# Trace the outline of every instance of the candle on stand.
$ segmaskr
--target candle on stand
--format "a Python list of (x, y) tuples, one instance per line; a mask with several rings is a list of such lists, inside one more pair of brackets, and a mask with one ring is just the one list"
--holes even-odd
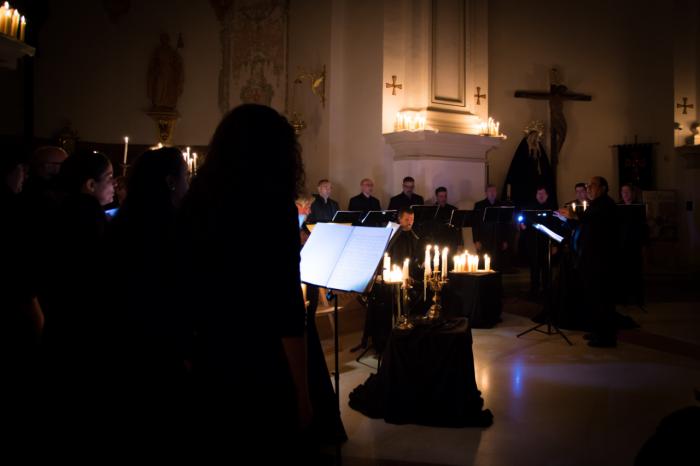
[(4, 34), (5, 32), (6, 18), (6, 13), (9, 8), (9, 4), (6, 1), (0, 8), (0, 33)]
[(409, 262), (410, 262), (408, 258), (404, 259), (402, 274), (403, 287), (406, 288), (407, 286), (409, 275)]
[(11, 34), (10, 33), (12, 20), (12, 10), (8, 8), (5, 12), (5, 19), (4, 28), (2, 32), (7, 35)]
[(442, 269), (441, 271), (443, 280), (447, 279), (447, 273), (448, 269), (447, 264), (448, 252), (448, 248), (444, 246), (442, 253)]
[(484, 270), (486, 271), (490, 271), (490, 267), (491, 259), (486, 253), (484, 256)]
[(433, 272), (437, 273), (439, 270), (439, 249), (437, 245), (435, 245), (434, 247), (435, 255), (434, 253), (433, 268)]
[(20, 16), (18, 10), (14, 9), (13, 12), (11, 22), (11, 26), (9, 35), (13, 38), (16, 38), (18, 29)]
[(20, 22), (20, 31), (19, 40), (23, 42), (25, 41), (26, 29), (26, 20), (24, 16), (22, 16)]
[(389, 281), (390, 277), (391, 269), (391, 260), (388, 254), (389, 253), (385, 253), (383, 263), (383, 277), (384, 281)]
[(193, 174), (196, 175), (197, 167), (197, 162), (198, 156), (196, 152), (193, 152)]
[(128, 145), (129, 139), (127, 135), (125, 138), (124, 136), (124, 145), (123, 164), (125, 165), (127, 164), (128, 152)]

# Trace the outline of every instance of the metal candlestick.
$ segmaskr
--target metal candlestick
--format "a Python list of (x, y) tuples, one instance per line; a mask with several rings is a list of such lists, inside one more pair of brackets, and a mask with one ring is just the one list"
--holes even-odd
[(440, 271), (434, 271), (430, 277), (426, 279), (430, 288), (434, 292), (433, 303), (427, 313), (423, 318), (426, 320), (436, 320), (440, 318), (442, 309), (441, 302), (441, 293), (442, 289), (447, 282), (447, 279), (442, 276)]
[(407, 282), (405, 288), (403, 285), (398, 288), (399, 297), (397, 310), (398, 314), (397, 324), (396, 322), (395, 328), (402, 330), (407, 330), (413, 328), (413, 324), (409, 321), (406, 309), (406, 305), (408, 300), (408, 290), (410, 287)]

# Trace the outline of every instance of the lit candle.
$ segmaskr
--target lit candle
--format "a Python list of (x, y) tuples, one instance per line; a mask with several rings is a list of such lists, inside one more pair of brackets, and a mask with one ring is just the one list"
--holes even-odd
[(128, 136), (126, 137), (124, 137), (124, 145), (123, 164), (125, 165), (127, 164), (128, 150), (128, 144), (129, 140)]
[(301, 286), (303, 298), (303, 300), (306, 306), (306, 302), (307, 288), (306, 284), (302, 283)]
[(435, 245), (434, 247), (435, 255), (434, 253), (433, 266), (433, 272), (437, 273), (439, 268), (439, 249), (437, 245)]
[(587, 201), (584, 200), (583, 203), (583, 208), (584, 212), (586, 211), (587, 207)]
[(9, 5), (6, 1), (0, 8), (0, 33), (5, 34), (6, 16), (7, 10), (9, 9)]
[(484, 255), (484, 270), (486, 271), (490, 271), (490, 267), (491, 259), (488, 255)]
[(4, 28), (2, 32), (7, 35), (11, 34), (10, 33), (12, 20), (12, 10), (8, 8), (5, 12), (5, 19)]
[(197, 168), (197, 162), (198, 156), (196, 152), (193, 152), (193, 174), (197, 175), (196, 174)]
[(391, 261), (389, 256), (388, 253), (385, 253), (383, 263), (383, 277), (385, 281), (388, 281), (388, 277), (390, 273), (391, 267)]
[(25, 41), (26, 24), (26, 20), (24, 16), (21, 17), (20, 26), (20, 33), (19, 40), (23, 42)]
[(408, 258), (407, 257), (404, 261), (403, 265), (402, 276), (403, 286), (406, 287), (407, 285), (408, 280), (409, 276), (409, 262), (410, 262)]
[(448, 247), (444, 247), (442, 253), (442, 275), (443, 279), (447, 279), (447, 274), (448, 268), (447, 269)]
[(20, 16), (18, 10), (14, 9), (13, 8), (13, 12), (11, 21), (11, 25), (10, 34), (9, 34), (12, 38), (16, 38), (19, 24)]
[(431, 274), (431, 267), (430, 254), (431, 246), (426, 246), (425, 257), (425, 275), (427, 276)]
[(576, 210), (576, 203), (574, 202), (572, 202), (571, 205), (572, 210), (575, 212)]

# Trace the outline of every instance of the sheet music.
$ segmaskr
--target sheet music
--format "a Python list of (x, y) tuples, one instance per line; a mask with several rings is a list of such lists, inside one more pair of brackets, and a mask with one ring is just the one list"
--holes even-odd
[(328, 288), (347, 291), (364, 292), (368, 284), (373, 277), (377, 266), (382, 258), (388, 242), (390, 230), (381, 228), (361, 227), (354, 227), (353, 232), (346, 244), (342, 254), (328, 282)]
[(301, 258), (300, 269), (302, 282), (319, 286), (325, 287), (336, 263), (340, 257), (345, 246), (352, 232), (352, 228), (346, 226), (329, 223), (317, 223), (306, 243), (301, 251)]
[(533, 224), (534, 227), (548, 235), (551, 238), (558, 242), (561, 242), (564, 238), (564, 237), (556, 233), (542, 224)]

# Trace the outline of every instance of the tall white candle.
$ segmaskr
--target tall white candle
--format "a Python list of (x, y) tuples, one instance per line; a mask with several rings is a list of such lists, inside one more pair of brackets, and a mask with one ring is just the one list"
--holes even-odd
[(6, 1), (0, 8), (0, 33), (4, 34), (5, 32), (6, 18), (6, 14), (9, 7), (9, 5)]
[(441, 269), (443, 279), (447, 279), (447, 273), (448, 269), (447, 264), (448, 252), (448, 248), (444, 246), (442, 253), (442, 271)]
[(486, 253), (484, 256), (484, 270), (486, 271), (490, 271), (490, 267), (491, 259)]
[(587, 207), (587, 201), (584, 200), (583, 203), (583, 208), (584, 212), (586, 211)]
[(13, 12), (11, 20), (11, 26), (9, 34), (12, 38), (17, 38), (17, 33), (19, 25), (19, 21), (20, 17), (18, 10), (14, 9)]
[(406, 287), (407, 285), (408, 280), (409, 276), (409, 262), (410, 262), (408, 258), (406, 258), (403, 263), (402, 276), (403, 286)]
[(433, 271), (438, 273), (439, 269), (439, 249), (437, 245), (435, 245), (434, 248), (435, 254), (434, 252), (433, 267)]
[(24, 16), (22, 16), (20, 22), (20, 31), (19, 40), (23, 42), (25, 41), (26, 29), (26, 20)]
[(125, 165), (127, 164), (128, 154), (128, 147), (129, 139), (127, 135), (125, 138), (124, 136), (124, 145), (123, 164)]

